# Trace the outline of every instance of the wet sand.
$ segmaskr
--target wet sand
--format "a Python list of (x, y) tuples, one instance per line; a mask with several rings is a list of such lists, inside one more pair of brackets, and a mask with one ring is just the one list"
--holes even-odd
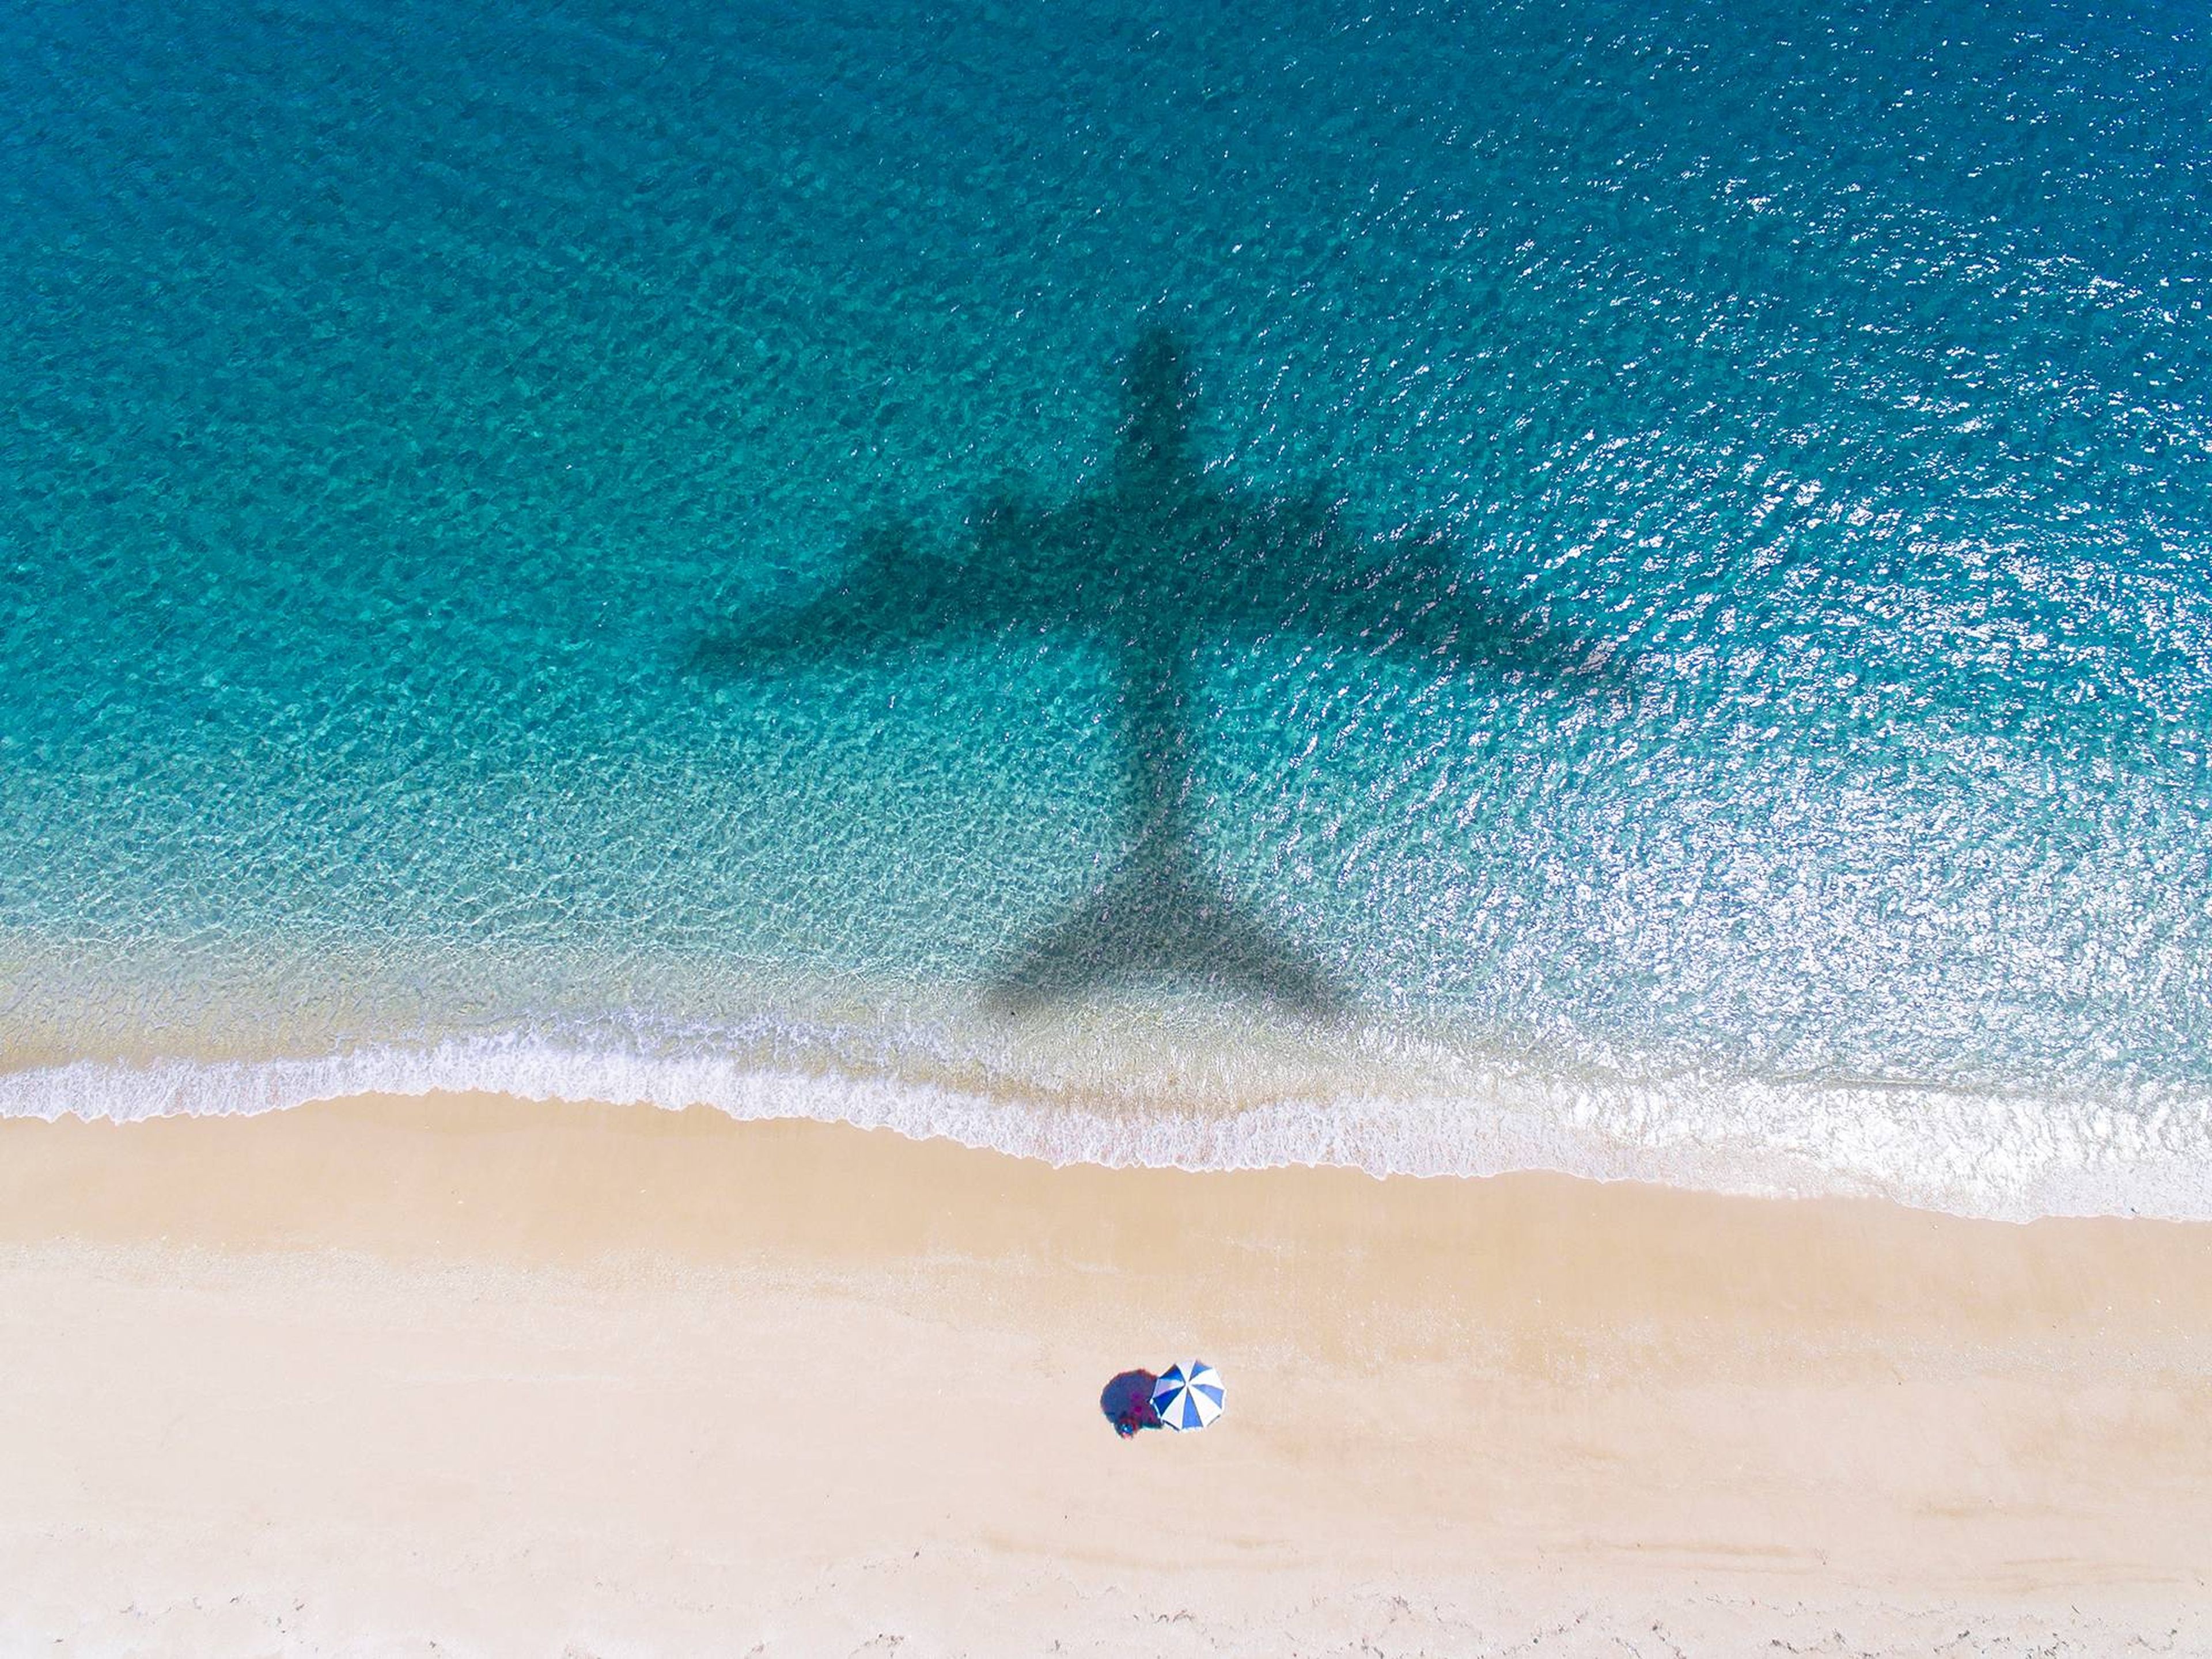
[[(2212, 1227), (2130, 1220), (1972, 1222), (1871, 1202), (1751, 1200), (1546, 1176), (1388, 1182), (1335, 1170), (1204, 1174), (1060, 1169), (875, 1132), (620, 1107), (450, 1097), (331, 1102), (258, 1118), (0, 1123), (0, 1653), (966, 1654), (1881, 1654), (2212, 1650)], [(1115, 1438), (1097, 1401), (1115, 1371), (1197, 1356), (1222, 1368), (1231, 1409), (1205, 1436)]]

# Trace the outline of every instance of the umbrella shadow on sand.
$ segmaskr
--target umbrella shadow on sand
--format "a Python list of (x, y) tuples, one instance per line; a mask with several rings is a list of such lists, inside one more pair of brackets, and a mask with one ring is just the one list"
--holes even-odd
[(1443, 673), (1482, 665), (1544, 677), (1592, 672), (1530, 617), (1497, 605), (1447, 536), (1428, 532), (1372, 542), (1352, 534), (1328, 496), (1261, 495), (1225, 481), (1197, 454), (1190, 429), (1196, 403), (1184, 345), (1170, 330), (1152, 327), (1140, 336), (1124, 366), (1125, 408), (1110, 460), (1067, 501), (1043, 506), (1010, 489), (985, 501), (965, 546), (939, 550), (907, 526), (884, 525), (862, 536), (849, 572), (830, 592), (703, 641), (694, 660), (702, 670), (752, 674), (802, 670), (832, 653), (945, 650), (1020, 634), (1102, 647), (1114, 665), (1118, 692), (1106, 714), (1121, 758), (1123, 841), (1116, 864), (1058, 919), (986, 971), (986, 1001), (1012, 1013), (1136, 982), (1175, 981), (1318, 1017), (1346, 1007), (1347, 989), (1259, 907), (1234, 893), (1205, 863), (1194, 817), (1195, 714), (1200, 668), (1209, 653), (1281, 637)]
[(1164, 1425), (1152, 1399), (1159, 1378), (1149, 1370), (1135, 1370), (1118, 1373), (1107, 1384), (1100, 1398), (1100, 1408), (1121, 1437), (1127, 1438), (1141, 1430), (1160, 1428)]

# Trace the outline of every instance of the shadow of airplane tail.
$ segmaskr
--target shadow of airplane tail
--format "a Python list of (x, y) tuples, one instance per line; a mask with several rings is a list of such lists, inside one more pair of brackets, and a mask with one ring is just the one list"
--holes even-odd
[(1119, 986), (1167, 981), (1271, 1004), (1286, 1012), (1318, 1017), (1342, 1010), (1346, 998), (1296, 945), (1279, 936), (1264, 917), (1181, 856), (1149, 856), (1139, 851), (1069, 912), (990, 975), (985, 984), (985, 1000), (1001, 1012), (1018, 1013)]

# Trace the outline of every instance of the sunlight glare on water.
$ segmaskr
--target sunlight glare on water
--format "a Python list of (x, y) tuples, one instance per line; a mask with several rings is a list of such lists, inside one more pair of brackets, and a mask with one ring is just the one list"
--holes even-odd
[[(2204, 1210), (2212, 1185), (2212, 431), (2204, 30), (2181, 8), (1556, 5), (1011, 9), (567, 3), (487, 13), (438, 1), (20, 10), (0, 24), (0, 1112), (246, 1110), (355, 1087), (492, 1086), (883, 1121), (1054, 1157), (1196, 1164), (1309, 1158), (1428, 1171), (1544, 1165), (1759, 1190), (1876, 1190), (1963, 1211)], [(1143, 396), (1145, 341), (1180, 343), (1172, 395)]]

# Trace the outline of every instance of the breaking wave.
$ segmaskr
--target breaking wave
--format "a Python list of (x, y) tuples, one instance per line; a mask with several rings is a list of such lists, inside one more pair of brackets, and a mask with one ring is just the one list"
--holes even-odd
[(1048, 1163), (1219, 1170), (1312, 1164), (1355, 1168), (1376, 1176), (1478, 1176), (1535, 1169), (1756, 1196), (1866, 1196), (1968, 1216), (2022, 1221), (2043, 1215), (2135, 1214), (2174, 1219), (2212, 1219), (2212, 1115), (2201, 1102), (2128, 1108), (1904, 1085), (1698, 1081), (1695, 1085), (1545, 1080), (1502, 1072), (1472, 1082), (1473, 1093), (1276, 1098), (1210, 1111), (1030, 1097), (916, 1079), (770, 1068), (729, 1054), (648, 1052), (514, 1030), (264, 1061), (71, 1062), (0, 1076), (0, 1116), (113, 1119), (263, 1114), (343, 1095), (486, 1091), (535, 1100), (585, 1100), (677, 1109), (704, 1105), (740, 1120), (808, 1119), (938, 1139)]

